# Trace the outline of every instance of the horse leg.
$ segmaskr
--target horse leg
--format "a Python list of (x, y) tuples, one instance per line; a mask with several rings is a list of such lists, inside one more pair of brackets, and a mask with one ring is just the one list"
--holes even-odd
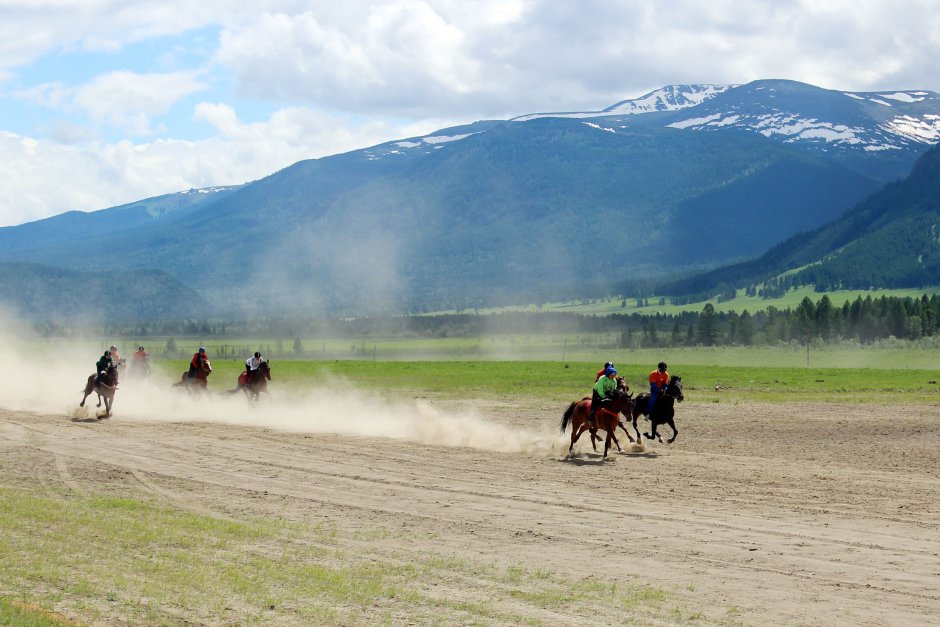
[(632, 426), (635, 431), (636, 435), (636, 443), (642, 443), (642, 438), (640, 433), (638, 429), (637, 420), (637, 416), (635, 413), (632, 418)]
[(612, 431), (608, 430), (605, 440), (605, 444), (603, 457), (606, 459), (610, 445), (611, 441), (611, 437)]
[[(623, 453), (623, 451), (616, 436), (616, 426), (609, 433), (609, 438), (612, 438), (619, 452)], [(629, 433), (628, 436), (629, 438)]]
[(572, 431), (571, 443), (569, 449), (569, 455), (573, 453), (573, 448), (575, 444), (579, 438), (584, 429), (582, 425), (576, 428), (573, 426)]
[[(626, 428), (623, 423), (623, 422), (618, 419), (618, 425), (624, 432), (627, 436), (630, 442), (634, 444), (635, 441), (633, 437)], [(619, 448), (619, 443), (618, 446)]]
[(669, 443), (673, 443), (678, 435), (678, 431), (674, 423), (674, 419), (670, 418), (666, 423), (670, 426), (673, 431), (673, 436), (666, 441)]

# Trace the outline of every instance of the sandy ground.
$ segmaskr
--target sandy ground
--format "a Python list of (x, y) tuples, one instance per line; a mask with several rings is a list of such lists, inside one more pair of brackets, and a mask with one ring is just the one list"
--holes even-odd
[[(567, 444), (557, 439), (544, 450), (506, 452), (346, 434), (286, 432), (260, 426), (121, 418), (120, 409), (110, 421), (81, 420), (59, 415), (0, 410), (0, 455), (13, 456), (33, 468), (36, 481), (81, 492), (108, 492), (116, 482), (134, 481), (154, 496), (195, 512), (236, 519), (264, 516), (327, 521), (344, 529), (405, 527), (415, 533), (385, 539), (395, 550), (549, 569), (575, 577), (595, 575), (614, 581), (649, 581), (703, 609), (704, 622), (757, 624), (940, 625), (940, 406), (777, 405), (745, 403), (699, 404), (688, 402), (678, 408), (679, 438), (673, 445), (651, 443), (643, 453), (613, 453), (606, 462), (581, 443), (578, 456), (566, 459)], [(538, 424), (540, 433), (556, 430), (563, 407), (480, 403), (474, 404), (475, 420), (517, 429)], [(468, 404), (430, 401), (444, 414)], [(549, 623), (581, 623), (586, 617), (554, 616)]]

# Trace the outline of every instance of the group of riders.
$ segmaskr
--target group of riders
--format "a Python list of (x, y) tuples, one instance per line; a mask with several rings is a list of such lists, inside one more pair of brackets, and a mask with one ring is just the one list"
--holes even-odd
[[(97, 361), (95, 371), (99, 377), (108, 375), (114, 369), (115, 374), (125, 367), (127, 360), (121, 357), (116, 346), (112, 344)], [(151, 372), (150, 358), (144, 346), (139, 346), (138, 350), (132, 355), (130, 369), (130, 373), (137, 376), (149, 376)], [(266, 361), (260, 352), (256, 352), (245, 360), (246, 369), (239, 378), (239, 387), (248, 386), (257, 375), (260, 367)], [(194, 379), (199, 372), (209, 360), (205, 347), (200, 346), (191, 359), (187, 376)]]
[[(596, 373), (595, 382), (592, 391), (592, 399), (590, 413), (588, 419), (591, 425), (595, 424), (595, 416), (598, 410), (613, 402), (617, 387), (617, 370), (612, 362), (606, 362), (602, 368)], [(665, 362), (659, 362), (656, 369), (649, 374), (650, 398), (643, 411), (644, 416), (648, 419), (657, 400), (665, 391), (670, 379)]]

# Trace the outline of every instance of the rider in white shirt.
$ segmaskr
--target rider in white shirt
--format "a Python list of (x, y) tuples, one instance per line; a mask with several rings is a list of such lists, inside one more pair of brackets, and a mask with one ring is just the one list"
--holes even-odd
[(255, 352), (254, 355), (246, 359), (246, 371), (247, 375), (245, 381), (245, 385), (249, 384), (254, 374), (259, 368), (261, 364), (264, 360), (260, 352)]

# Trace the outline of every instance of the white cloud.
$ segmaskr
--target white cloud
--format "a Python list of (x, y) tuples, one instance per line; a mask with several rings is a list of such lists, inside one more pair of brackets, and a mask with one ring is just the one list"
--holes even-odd
[[(545, 110), (596, 110), (671, 83), (742, 83), (761, 78), (787, 78), (835, 89), (892, 93), (899, 90), (940, 89), (940, 15), (935, 0), (831, 0), (713, 0), (625, 1), (593, 0), (345, 0), (341, 2), (298, 0), (43, 0), (0, 0), (0, 130), (19, 130), (0, 135), (0, 223), (9, 224), (74, 208), (90, 210), (189, 187), (236, 183), (259, 178), (293, 162), (429, 132), (445, 126), (490, 117), (508, 117)], [(71, 54), (95, 50), (115, 58), (107, 72), (77, 85), (71, 75), (32, 77), (30, 63), (47, 55), (66, 60), (50, 66), (67, 68)], [(121, 55), (128, 45), (170, 35), (180, 36), (200, 28), (207, 44), (162, 52), (150, 67), (121, 67)], [(3, 120), (3, 100), (13, 93), (66, 114), (63, 119), (43, 119), (40, 108), (28, 125)], [(206, 87), (193, 116), (214, 134), (192, 142), (193, 118), (184, 132), (170, 119)], [(96, 126), (121, 129), (127, 141), (103, 142)], [(165, 140), (134, 143), (158, 131)], [(250, 110), (260, 122), (242, 123)], [(236, 96), (225, 91), (234, 76)]]
[(401, 137), (425, 133), (452, 124), (452, 120), (432, 120), (416, 125), (370, 120), (349, 120), (299, 107), (279, 110), (264, 122), (248, 124), (240, 122), (234, 110), (227, 105), (203, 103), (196, 108), (195, 117), (214, 126), (218, 132), (214, 137), (200, 141), (162, 140), (136, 144), (126, 140), (113, 143), (93, 142), (70, 145), (0, 131), (0, 226), (19, 224), (71, 210), (93, 211), (161, 194), (195, 188), (242, 183), (261, 178), (301, 160), (328, 155)]
[(75, 87), (66, 87), (60, 83), (43, 84), (17, 93), (18, 97), (47, 107), (69, 111), (81, 110), (97, 124), (105, 124), (120, 127), (133, 136), (151, 135), (150, 121), (153, 116), (163, 114), (176, 102), (186, 96), (205, 89), (205, 85), (198, 79), (195, 72), (184, 72), (141, 74), (125, 71), (102, 74), (85, 84)]

